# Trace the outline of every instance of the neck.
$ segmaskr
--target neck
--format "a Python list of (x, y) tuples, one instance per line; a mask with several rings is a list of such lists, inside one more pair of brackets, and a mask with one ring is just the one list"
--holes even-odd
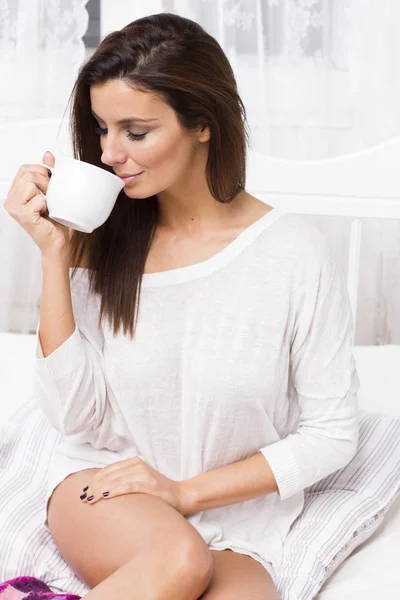
[(202, 231), (206, 229), (218, 228), (228, 221), (237, 210), (241, 197), (244, 192), (240, 192), (230, 203), (222, 203), (217, 201), (211, 194), (205, 181), (203, 185), (194, 186), (183, 193), (181, 191), (178, 193), (172, 190), (167, 190), (157, 195), (159, 207), (159, 219), (158, 223), (161, 228), (173, 231)]

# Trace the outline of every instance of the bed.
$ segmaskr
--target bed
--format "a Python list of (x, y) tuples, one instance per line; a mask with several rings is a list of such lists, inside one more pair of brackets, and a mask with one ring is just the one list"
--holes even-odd
[[(380, 593), (387, 598), (397, 598), (400, 592), (400, 576), (397, 563), (398, 550), (400, 546), (400, 501), (397, 501), (390, 511), (384, 523), (369, 540), (359, 547), (338, 569), (328, 580), (323, 590), (318, 596), (319, 600), (375, 600)], [(362, 346), (354, 348), (361, 382), (360, 397), (360, 406), (367, 410), (377, 411), (376, 398), (380, 398), (379, 411), (394, 416), (400, 417), (398, 393), (400, 389), (400, 346)], [(35, 353), (35, 335), (0, 333), (0, 353), (2, 368), (2, 376), (0, 382), (0, 418), (1, 428), (5, 428), (8, 419), (17, 408), (31, 396), (33, 357)]]
[[(247, 190), (264, 201), (285, 211), (306, 215), (346, 216), (351, 218), (347, 283), (353, 310), (356, 315), (361, 238), (364, 219), (373, 218), (400, 219), (400, 179), (397, 174), (397, 167), (400, 156), (400, 138), (366, 151), (336, 159), (303, 163), (275, 159), (251, 152), (248, 163)], [(400, 499), (392, 507), (383, 525), (342, 564), (328, 580), (318, 596), (318, 600), (375, 600), (378, 594), (388, 598), (397, 598), (400, 592), (400, 574), (395, 562), (400, 544)], [(356, 346), (354, 351), (361, 383), (359, 398), (360, 409), (400, 418), (400, 345), (381, 346)], [(32, 373), (36, 342), (34, 334), (1, 332), (0, 337), (0, 438), (9, 418), (19, 406), (32, 397)], [(68, 155), (65, 122), (63, 138), (59, 139), (59, 121), (46, 120), (2, 127), (3, 148), (25, 148), (19, 156), (18, 164), (14, 164), (16, 153), (8, 151), (0, 168), (0, 211), (12, 177), (21, 162), (40, 162), (42, 150), (55, 147), (55, 141)]]

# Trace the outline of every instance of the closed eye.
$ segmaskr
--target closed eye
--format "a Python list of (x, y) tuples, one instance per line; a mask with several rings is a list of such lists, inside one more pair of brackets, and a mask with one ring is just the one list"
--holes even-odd
[[(132, 140), (137, 141), (139, 141), (143, 139), (147, 134), (147, 132), (142, 134), (135, 134), (129, 131), (127, 131), (127, 137)], [(105, 128), (96, 127), (95, 129), (95, 133), (99, 135), (103, 135), (107, 134), (107, 129)]]

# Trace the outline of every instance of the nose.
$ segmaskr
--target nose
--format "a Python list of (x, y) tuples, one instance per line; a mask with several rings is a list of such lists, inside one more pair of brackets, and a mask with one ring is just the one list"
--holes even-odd
[(121, 145), (114, 137), (114, 139), (109, 135), (107, 135), (107, 139), (103, 138), (101, 141), (101, 148), (102, 150), (101, 161), (108, 166), (112, 167), (116, 164), (126, 162), (127, 156), (125, 151)]

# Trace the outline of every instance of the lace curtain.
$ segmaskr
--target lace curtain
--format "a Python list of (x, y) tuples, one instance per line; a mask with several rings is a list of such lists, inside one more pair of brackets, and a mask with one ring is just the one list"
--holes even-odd
[[(59, 119), (61, 123), (78, 69), (85, 57), (85, 47), (82, 40), (88, 25), (87, 0), (0, 0), (0, 76), (2, 84), (0, 88), (0, 139), (2, 126), (7, 124), (51, 117)], [(35, 331), (39, 316), (39, 304), (41, 289), (40, 251), (25, 232), (5, 211), (0, 209), (0, 331), (17, 331), (25, 333)], [(7, 148), (1, 147), (1, 153), (20, 153), (17, 147)], [(5, 198), (0, 197), (1, 209)], [(9, 177), (14, 178), (14, 171)]]
[[(398, 76), (400, 57), (400, 4), (396, 0), (271, 0), (118, 0), (102, 0), (102, 36), (142, 16), (162, 11), (180, 14), (196, 20), (219, 40), (234, 69), (241, 94), (246, 104), (252, 135), (252, 147), (258, 151), (284, 158), (305, 160), (331, 157), (359, 150), (400, 135), (400, 80)], [(40, 116), (62, 115), (76, 70), (84, 55), (81, 39), (87, 24), (85, 1), (41, 0), (0, 0), (0, 69), (12, 81), (8, 91), (0, 90), (0, 121)], [(356, 344), (400, 343), (400, 311), (395, 300), (400, 291), (400, 229), (397, 223), (367, 221), (364, 235)], [(344, 267), (348, 223), (346, 219), (313, 219), (324, 232)], [(19, 98), (21, 72), (27, 79), (32, 93)], [(38, 314), (35, 297), (30, 318), (30, 329), (35, 330)], [(25, 267), (20, 261), (10, 266), (20, 273)], [(22, 31), (29, 31), (32, 37), (27, 45)], [(5, 58), (5, 50), (14, 62), (12, 67)]]
[(14, 121), (62, 116), (78, 69), (85, 56), (85, 49), (82, 38), (86, 31), (88, 23), (88, 16), (85, 6), (88, 0), (0, 0), (0, 71), (3, 84), (0, 88), (0, 124)]

